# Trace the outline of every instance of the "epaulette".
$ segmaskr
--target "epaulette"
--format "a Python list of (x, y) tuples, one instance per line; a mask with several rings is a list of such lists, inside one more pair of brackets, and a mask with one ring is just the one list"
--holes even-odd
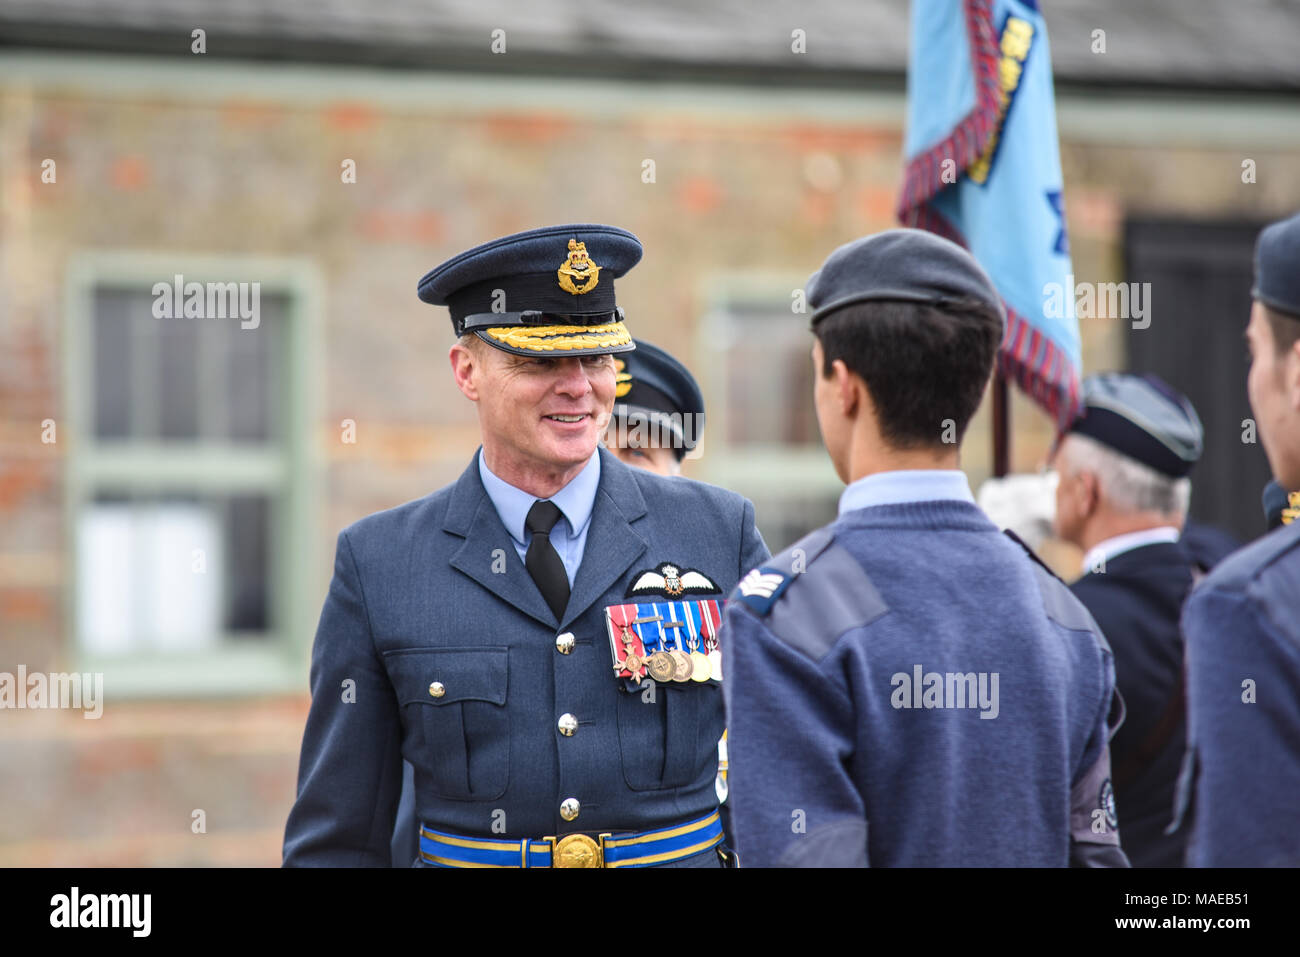
[(1049, 574), (1053, 578), (1065, 585), (1066, 584), (1043, 560), (1036, 552), (1015, 533), (1009, 529), (1004, 529), (1003, 534), (1022, 548), (1031, 559)]

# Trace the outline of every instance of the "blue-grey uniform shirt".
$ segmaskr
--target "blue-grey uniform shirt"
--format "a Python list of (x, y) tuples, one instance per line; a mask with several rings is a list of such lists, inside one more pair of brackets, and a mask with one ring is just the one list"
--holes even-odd
[(1093, 620), (1065, 586), (995, 527), (974, 504), (962, 472), (888, 472), (860, 480), (844, 491), (839, 519), (747, 575), (731, 597), (722, 644), (728, 716), (732, 828), (742, 866), (1063, 866), (1069, 863), (1124, 865), (1109, 782), (1108, 723), (1114, 678), (1111, 654)]
[[(653, 696), (628, 691), (614, 670), (603, 610), (626, 601), (631, 582), (663, 563), (697, 570), (716, 584), (720, 598), (767, 555), (748, 500), (712, 485), (630, 469), (601, 448), (595, 498), (568, 606), (558, 621), (529, 575), (473, 461), (456, 483), (422, 499), (364, 518), (339, 534), (334, 573), (312, 649), (312, 699), (300, 760), (298, 795), (286, 826), (285, 865), (388, 866), (403, 757), (414, 766), (415, 816), (431, 828), (453, 834), (504, 839), (657, 829), (705, 815), (716, 807), (717, 742), (725, 724), (718, 683), (661, 684)], [(556, 724), (563, 713), (575, 715), (579, 726), (572, 736), (561, 735)], [(570, 797), (580, 805), (577, 818), (565, 821), (559, 808)], [(572, 634), (576, 642), (566, 655), (559, 637)]]
[[(551, 529), (549, 538), (564, 564), (571, 588), (581, 563), (600, 477), (600, 455), (595, 451), (584, 469), (550, 499), (560, 510), (564, 520)], [(513, 543), (520, 559), (524, 560), (531, 537), (526, 528), (526, 516), (538, 498), (511, 485), (491, 472), (480, 449), (477, 459), (481, 481)]]
[(1183, 610), (1182, 622), (1186, 645), (1188, 725), (1188, 753), (1180, 783), (1180, 817), (1192, 816), (1187, 862), (1190, 866), (1300, 866), (1300, 614), (1296, 610), (1300, 589), (1300, 523), (1279, 528), (1228, 557), (1194, 589)]

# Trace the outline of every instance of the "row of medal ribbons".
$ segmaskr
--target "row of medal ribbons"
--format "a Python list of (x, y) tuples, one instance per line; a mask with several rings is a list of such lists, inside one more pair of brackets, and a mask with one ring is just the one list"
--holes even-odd
[(722, 681), (722, 663), (718, 636), (721, 623), (722, 601), (717, 599), (699, 600), (626, 604), (606, 607), (605, 613), (614, 671), (619, 678), (629, 678), (638, 684), (646, 675), (659, 682)]

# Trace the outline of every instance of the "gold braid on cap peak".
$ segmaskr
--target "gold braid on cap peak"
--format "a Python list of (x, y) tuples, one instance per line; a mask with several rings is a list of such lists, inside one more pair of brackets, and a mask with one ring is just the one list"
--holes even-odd
[(630, 334), (621, 321), (588, 327), (560, 325), (520, 327), (492, 327), (485, 330), (493, 339), (512, 347), (533, 351), (565, 351), (577, 349), (626, 345), (632, 341)]

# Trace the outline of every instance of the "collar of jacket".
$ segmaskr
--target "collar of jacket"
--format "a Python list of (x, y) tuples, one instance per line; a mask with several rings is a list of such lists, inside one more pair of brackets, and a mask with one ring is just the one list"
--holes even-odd
[[(632, 525), (649, 513), (641, 489), (630, 467), (623, 464), (604, 448), (599, 448), (601, 473), (583, 556), (566, 609), (558, 622), (520, 560), (510, 537), (484, 487), (478, 471), (478, 450), (454, 487), (444, 521), (444, 531), (463, 540), (449, 563), (498, 597), (547, 626), (564, 628), (574, 621), (616, 583), (649, 546)], [(493, 554), (499, 548), (506, 554), (507, 574), (492, 571)]]

